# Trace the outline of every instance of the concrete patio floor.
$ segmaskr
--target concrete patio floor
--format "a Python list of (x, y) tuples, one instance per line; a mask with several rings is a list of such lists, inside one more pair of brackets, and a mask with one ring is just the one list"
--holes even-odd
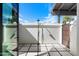
[[(39, 45), (39, 48), (37, 44), (20, 44), (19, 47), (19, 56), (72, 56), (72, 55), (69, 50), (69, 49), (65, 47), (60, 45), (61, 44), (54, 44), (56, 43), (52, 44), (54, 43), (49, 44), (44, 43), (42, 44)], [(39, 51), (38, 52), (38, 50), (39, 50)]]

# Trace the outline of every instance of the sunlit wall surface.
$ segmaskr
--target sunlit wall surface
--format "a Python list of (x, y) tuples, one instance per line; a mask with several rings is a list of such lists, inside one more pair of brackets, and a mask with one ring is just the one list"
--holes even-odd
[(12, 56), (17, 55), (17, 51), (16, 53), (17, 47), (17, 4), (13, 3), (14, 4), (8, 3), (4, 3), (2, 4), (3, 10), (2, 8), (3, 12), (2, 16), (3, 20), (3, 55), (6, 56)]

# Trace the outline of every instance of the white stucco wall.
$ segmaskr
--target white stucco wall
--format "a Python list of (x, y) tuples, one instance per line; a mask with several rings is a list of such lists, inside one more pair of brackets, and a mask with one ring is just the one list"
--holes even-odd
[[(45, 26), (40, 26), (40, 29), (39, 29), (39, 41), (40, 43), (61, 43), (61, 41), (62, 39), (61, 39), (62, 35), (61, 34), (62, 34), (62, 31), (60, 29), (61, 28), (61, 25), (59, 24), (58, 25), (49, 25), (48, 27), (46, 24)], [(29, 25), (29, 26), (28, 25), (22, 25), (22, 26), (20, 25), (20, 27), (19, 27), (19, 41), (20, 43), (38, 43), (38, 37), (37, 34), (38, 34), (38, 29), (37, 29), (37, 25)], [(49, 36), (49, 32), (48, 31), (50, 31), (52, 35), (55, 37), (56, 40), (55, 40)], [(42, 27), (43, 27), (44, 40), (42, 40)], [(22, 28), (25, 28), (25, 29), (22, 29)], [(31, 26), (33, 27), (31, 28)], [(47, 31), (48, 28), (48, 31)], [(25, 26), (23, 27), (23, 26)], [(47, 28), (47, 29), (46, 29)], [(24, 31), (25, 31), (25, 32)]]
[[(14, 38), (14, 37), (11, 39), (11, 37), (15, 33), (15, 37), (17, 37), (17, 26), (15, 24), (4, 24), (4, 27), (3, 27), (3, 44), (6, 45), (8, 44), (9, 45), (11, 42), (15, 41), (13, 38)], [(16, 41), (17, 41), (17, 38), (16, 38)], [(13, 39), (13, 40), (12, 39)]]
[[(19, 25), (19, 43), (37, 43), (38, 42), (37, 39), (37, 31), (34, 27), (34, 29), (30, 28), (27, 28), (21, 25)], [(35, 32), (35, 33), (34, 34), (34, 32)]]
[(79, 57), (79, 3), (77, 3), (77, 54)]
[[(4, 24), (3, 29), (3, 47), (6, 46), (8, 47), (5, 49), (9, 49), (9, 51), (17, 47), (17, 25), (15, 24)], [(14, 34), (15, 34), (12, 38), (10, 37)]]
[(70, 30), (70, 50), (73, 55), (76, 55), (77, 53), (77, 30), (76, 23), (77, 25), (77, 21), (76, 19), (73, 23), (72, 25), (71, 23)]
[(70, 28), (70, 50), (73, 55), (79, 56), (79, 3), (77, 3), (77, 15), (76, 19), (73, 23)]

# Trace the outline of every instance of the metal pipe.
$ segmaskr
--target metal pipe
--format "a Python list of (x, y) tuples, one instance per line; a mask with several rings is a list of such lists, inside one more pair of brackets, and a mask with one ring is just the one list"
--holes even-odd
[(38, 24), (38, 34), (37, 32), (38, 35), (37, 37), (38, 41), (37, 48), (38, 52), (37, 55), (38, 57), (39, 49), (39, 22), (40, 20), (39, 19), (37, 20)]

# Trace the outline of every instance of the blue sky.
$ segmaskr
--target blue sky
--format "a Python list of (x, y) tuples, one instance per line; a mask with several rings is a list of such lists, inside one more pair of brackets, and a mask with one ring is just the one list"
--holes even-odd
[(51, 13), (51, 8), (55, 7), (54, 6), (54, 4), (48, 3), (20, 3), (19, 6), (19, 14), (21, 19), (23, 19), (23, 21), (35, 22), (38, 18), (39, 19), (42, 21), (46, 21), (47, 23), (47, 21), (51, 22), (52, 21), (56, 22), (57, 20), (57, 16), (52, 16)]

